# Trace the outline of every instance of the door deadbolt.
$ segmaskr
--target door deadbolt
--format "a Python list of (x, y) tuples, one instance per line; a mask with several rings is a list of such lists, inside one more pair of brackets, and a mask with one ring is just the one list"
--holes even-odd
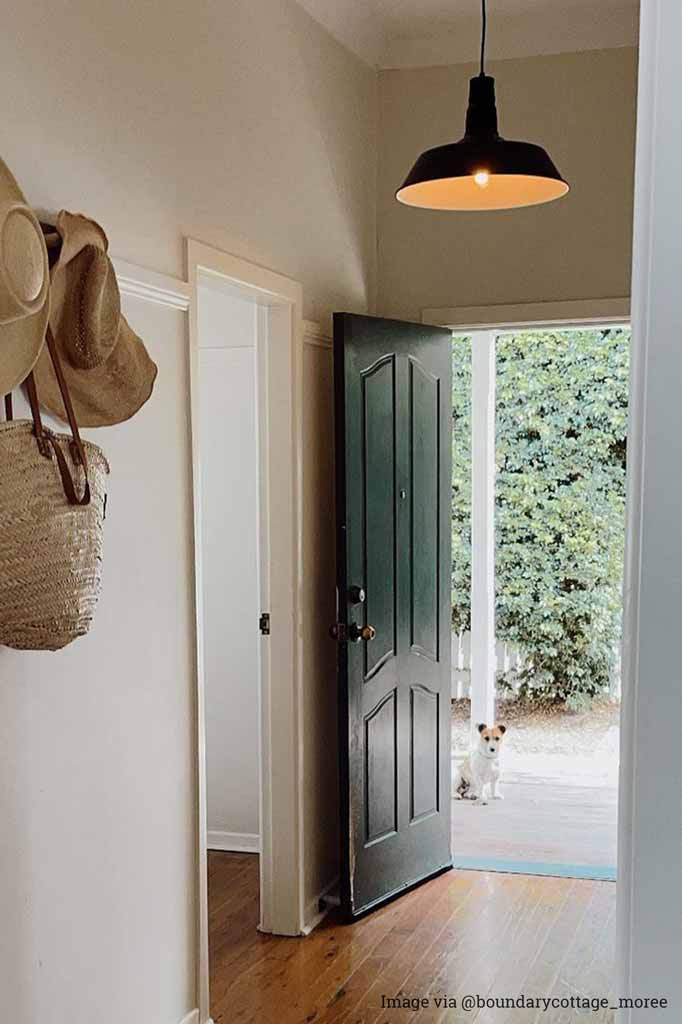
[(358, 585), (353, 585), (348, 588), (348, 599), (351, 604), (361, 604), (365, 602), (366, 598), (366, 593), (363, 587)]

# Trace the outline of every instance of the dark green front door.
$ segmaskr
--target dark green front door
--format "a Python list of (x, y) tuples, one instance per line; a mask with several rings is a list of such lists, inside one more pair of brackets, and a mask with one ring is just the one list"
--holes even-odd
[(334, 349), (337, 474), (338, 587), (341, 779), (342, 901), (347, 915), (356, 916), (450, 866), (450, 655), (451, 368), (452, 334), (444, 329), (350, 314), (334, 315)]

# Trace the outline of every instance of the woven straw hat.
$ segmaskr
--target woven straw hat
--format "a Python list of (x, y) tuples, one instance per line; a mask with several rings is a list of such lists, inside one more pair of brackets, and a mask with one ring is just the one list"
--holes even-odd
[[(56, 229), (62, 240), (60, 255), (51, 272), (51, 301), (50, 322), (78, 423), (87, 427), (104, 426), (122, 422), (133, 416), (150, 397), (157, 371), (141, 339), (134, 333), (121, 313), (119, 291), (114, 268), (107, 254), (108, 240), (99, 224), (81, 215), (62, 211), (58, 216)], [(60, 419), (65, 419), (64, 407), (51, 360), (46, 351), (41, 354), (34, 371), (41, 404)]]
[(26, 201), (16, 181), (4, 162), (0, 159), (0, 394), (8, 394), (25, 379), (38, 359), (43, 344), (49, 310), (49, 277), (46, 247), (39, 223)]

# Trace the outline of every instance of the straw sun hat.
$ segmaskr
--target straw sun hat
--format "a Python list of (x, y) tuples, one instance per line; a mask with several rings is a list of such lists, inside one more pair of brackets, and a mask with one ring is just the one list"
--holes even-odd
[[(150, 358), (141, 339), (134, 333), (121, 313), (119, 291), (113, 266), (107, 254), (108, 240), (103, 230), (98, 224), (83, 215), (60, 211), (55, 229), (61, 238), (61, 252), (51, 271), (51, 299), (50, 322), (78, 424), (87, 427), (104, 426), (122, 422), (133, 416), (150, 397), (158, 369)], [(35, 366), (34, 373), (41, 405), (62, 420), (66, 417), (57, 380), (48, 353), (44, 350)]]
[(9, 393), (25, 379), (38, 359), (44, 339), (49, 309), (49, 278), (47, 252), (39, 223), (26, 201), (16, 181), (4, 162), (0, 159), (0, 395)]

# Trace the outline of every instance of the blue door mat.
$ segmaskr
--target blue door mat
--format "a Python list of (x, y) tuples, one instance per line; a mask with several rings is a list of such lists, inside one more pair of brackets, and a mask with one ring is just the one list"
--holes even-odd
[(570, 864), (491, 859), (475, 857), (461, 857), (453, 856), (453, 868), (457, 869), (555, 877), (616, 882), (616, 868), (609, 866), (578, 865)]

